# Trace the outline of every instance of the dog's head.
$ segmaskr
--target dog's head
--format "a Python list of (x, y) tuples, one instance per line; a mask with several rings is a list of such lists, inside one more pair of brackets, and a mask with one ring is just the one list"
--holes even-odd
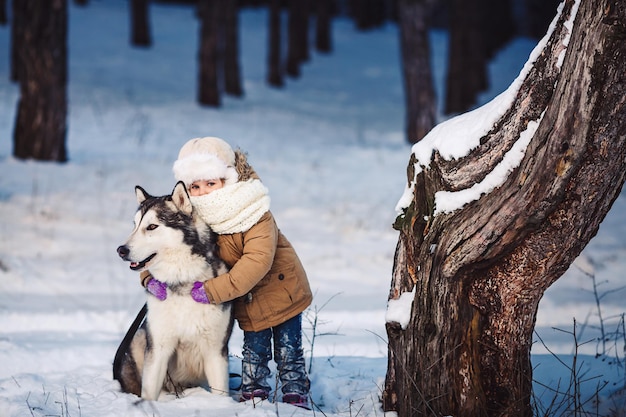
[(156, 197), (150, 195), (140, 186), (134, 187), (139, 206), (134, 219), (134, 229), (125, 243), (117, 248), (117, 253), (125, 261), (129, 261), (131, 270), (140, 271), (150, 268), (158, 268), (159, 264), (165, 262), (180, 262), (192, 255), (192, 248), (184, 244), (185, 238), (194, 226), (192, 216), (193, 210), (191, 202), (185, 186), (183, 182), (178, 182), (174, 188), (171, 195)]

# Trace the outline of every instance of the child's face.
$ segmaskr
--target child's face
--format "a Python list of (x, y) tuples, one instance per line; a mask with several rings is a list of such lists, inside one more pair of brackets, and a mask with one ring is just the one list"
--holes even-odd
[(223, 179), (215, 179), (211, 180), (198, 180), (193, 182), (189, 187), (189, 192), (191, 196), (200, 196), (208, 194), (217, 189), (223, 188), (224, 184)]

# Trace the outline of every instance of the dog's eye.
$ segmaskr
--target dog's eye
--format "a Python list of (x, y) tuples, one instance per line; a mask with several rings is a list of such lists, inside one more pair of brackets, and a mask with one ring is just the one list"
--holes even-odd
[(151, 224), (147, 226), (147, 230), (152, 231), (150, 230), (154, 230), (159, 226), (155, 224)]

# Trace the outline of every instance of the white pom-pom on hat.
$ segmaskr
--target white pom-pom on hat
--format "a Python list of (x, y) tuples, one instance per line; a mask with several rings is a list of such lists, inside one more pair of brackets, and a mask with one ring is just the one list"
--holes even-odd
[(235, 168), (235, 154), (229, 144), (222, 139), (215, 137), (204, 137), (192, 139), (185, 143), (179, 152), (178, 158), (173, 165), (173, 170), (176, 180), (182, 181), (188, 186), (195, 181), (201, 180), (224, 179), (226, 185), (234, 184), (238, 182), (238, 174)]

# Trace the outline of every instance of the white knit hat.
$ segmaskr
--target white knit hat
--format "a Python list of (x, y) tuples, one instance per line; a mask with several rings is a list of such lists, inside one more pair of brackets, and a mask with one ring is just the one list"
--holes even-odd
[(217, 137), (204, 137), (189, 140), (180, 150), (178, 157), (173, 166), (174, 175), (177, 181), (182, 181), (188, 186), (195, 181), (200, 180), (224, 179), (226, 185), (234, 184), (238, 182), (238, 174), (235, 168), (235, 153), (227, 142)]

